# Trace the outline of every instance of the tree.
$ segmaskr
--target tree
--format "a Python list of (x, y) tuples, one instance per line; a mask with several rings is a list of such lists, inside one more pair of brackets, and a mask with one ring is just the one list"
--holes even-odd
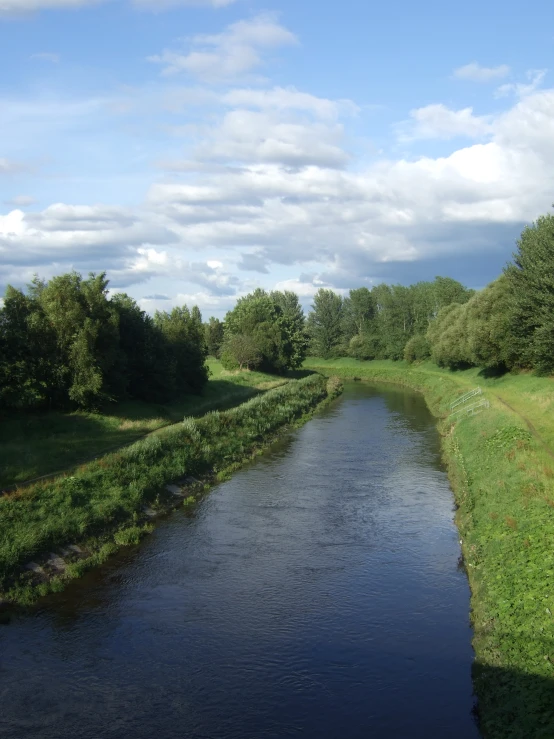
[(219, 357), (221, 348), (224, 338), (224, 323), (215, 317), (211, 317), (208, 323), (204, 325), (206, 350), (208, 355), (214, 357)]
[(307, 328), (310, 339), (311, 352), (315, 355), (325, 358), (330, 358), (340, 353), (340, 348), (343, 342), (343, 299), (332, 290), (320, 288), (315, 295), (312, 310), (308, 317)]
[(250, 337), (250, 347), (255, 346), (260, 359), (259, 366), (266, 371), (282, 373), (300, 366), (304, 357), (305, 340), (302, 328), (303, 318), (300, 306), (290, 293), (275, 293), (271, 295), (259, 288), (252, 293), (239, 299), (233, 309), (227, 313), (225, 320), (225, 351), (228, 359), (231, 346), (236, 346), (228, 341), (233, 336)]
[(244, 369), (250, 370), (256, 368), (262, 361), (262, 355), (258, 346), (253, 337), (245, 334), (230, 334), (225, 340), (222, 346), (221, 355), (221, 360), (224, 368), (228, 370), (238, 369), (241, 371)]
[(186, 305), (181, 307), (176, 307), (170, 312), (161, 312), (157, 311), (154, 317), (154, 324), (159, 330), (166, 341), (168, 361), (172, 378), (173, 393), (179, 394), (185, 394), (189, 392), (200, 393), (208, 380), (208, 370), (205, 364), (206, 354), (204, 339), (204, 333), (200, 311), (194, 306), (191, 312)]
[(490, 368), (494, 367), (509, 368), (513, 366), (517, 359), (514, 352), (513, 329), (514, 331), (513, 303), (510, 284), (506, 275), (503, 275), (482, 290), (476, 293), (466, 305), (467, 314), (468, 348), (471, 361), (476, 365)]
[(436, 318), (431, 324), (427, 333), (426, 337), (431, 347), (431, 356), (434, 362), (440, 366), (458, 369), (472, 365), (471, 353), (468, 346), (467, 306), (454, 303), (441, 309)]
[(513, 338), (515, 354), (519, 365), (536, 369), (542, 373), (554, 373), (554, 216), (549, 214), (540, 217), (536, 222), (524, 229), (517, 243), (517, 252), (513, 255), (514, 261), (505, 271), (513, 297)]

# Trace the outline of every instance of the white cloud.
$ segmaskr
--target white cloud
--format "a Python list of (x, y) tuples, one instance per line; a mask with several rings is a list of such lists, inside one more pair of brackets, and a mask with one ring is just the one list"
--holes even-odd
[(546, 70), (529, 70), (527, 73), (527, 83), (511, 83), (500, 86), (495, 92), (495, 96), (499, 98), (508, 96), (513, 94), (519, 97), (525, 97), (535, 92), (541, 86), (546, 74)]
[(48, 52), (41, 52), (30, 55), (30, 60), (36, 60), (45, 61), (53, 63), (59, 63), (61, 58), (60, 54), (56, 53)]
[(472, 62), (455, 70), (453, 77), (480, 82), (487, 82), (506, 77), (510, 72), (510, 67), (504, 64), (496, 67), (483, 67), (476, 62)]
[(356, 114), (359, 110), (358, 106), (350, 100), (336, 101), (317, 97), (313, 95), (299, 91), (294, 88), (284, 88), (277, 87), (270, 89), (232, 89), (222, 97), (221, 101), (230, 107), (255, 108), (266, 110), (287, 111), (294, 110), (305, 111), (323, 119), (335, 119), (342, 113)]
[(162, 75), (170, 75), (181, 73), (187, 73), (209, 83), (238, 78), (262, 66), (263, 62), (261, 52), (267, 50), (297, 43), (296, 37), (276, 20), (274, 15), (261, 15), (247, 21), (240, 21), (231, 25), (222, 34), (212, 35), (197, 35), (190, 40), (190, 50), (186, 53), (165, 50), (162, 54), (149, 57), (149, 61), (163, 65)]
[(401, 125), (399, 138), (403, 141), (410, 141), (420, 139), (451, 139), (456, 137), (479, 138), (492, 133), (492, 116), (475, 116), (471, 107), (458, 110), (453, 110), (442, 104), (432, 104), (409, 112), (411, 120)]
[(211, 130), (196, 150), (196, 158), (201, 161), (212, 160), (223, 162), (260, 163), (280, 163), (286, 166), (304, 166), (316, 164), (325, 167), (342, 167), (348, 162), (349, 156), (341, 147), (343, 132), (342, 125), (284, 120), (276, 114), (243, 110), (235, 110), (225, 115), (221, 125)]

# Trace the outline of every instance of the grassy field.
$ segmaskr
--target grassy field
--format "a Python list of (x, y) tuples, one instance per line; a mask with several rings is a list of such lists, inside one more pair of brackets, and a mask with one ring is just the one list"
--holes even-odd
[[(284, 427), (303, 422), (317, 406), (340, 391), (340, 382), (328, 380), (317, 373), (303, 379), (289, 381), (227, 411), (212, 411), (197, 419), (189, 418), (122, 449), (78, 468), (73, 472), (34, 484), (0, 498), (0, 597), (10, 602), (30, 602), (38, 595), (62, 588), (69, 578), (77, 576), (87, 567), (100, 561), (120, 547), (137, 541), (151, 517), (175, 505), (175, 498), (165, 485), (194, 475), (210, 481), (227, 474), (260, 450)], [(54, 563), (61, 555), (63, 559), (62, 575)], [(204, 483), (192, 480), (194, 490)], [(70, 548), (75, 545), (79, 547), (77, 554)], [(183, 502), (192, 503), (190, 496)]]
[(181, 420), (186, 416), (199, 416), (213, 409), (230, 408), (287, 380), (258, 372), (226, 373), (218, 361), (211, 358), (208, 362), (212, 373), (202, 396), (188, 396), (166, 405), (150, 404), (138, 401), (130, 401), (114, 405), (99, 413), (76, 412), (72, 413), (14, 414), (0, 416), (0, 489), (15, 485), (20, 485), (34, 478), (64, 470), (136, 440), (150, 433)]
[[(387, 381), (407, 385), (423, 392), (433, 413), (440, 418), (439, 427), (443, 437), (443, 448), (458, 506), (457, 521), (463, 542), (462, 548), (472, 591), (471, 607), (476, 659), (473, 676), (478, 701), (481, 730), (486, 739), (554, 738), (554, 455), (553, 379), (511, 374), (489, 379), (476, 369), (460, 372), (447, 372), (431, 364), (409, 365), (402, 362), (360, 362), (348, 359), (330, 360), (309, 359), (304, 366), (348, 378)], [(464, 392), (480, 385), (491, 406), (477, 415), (450, 419), (450, 403)]]

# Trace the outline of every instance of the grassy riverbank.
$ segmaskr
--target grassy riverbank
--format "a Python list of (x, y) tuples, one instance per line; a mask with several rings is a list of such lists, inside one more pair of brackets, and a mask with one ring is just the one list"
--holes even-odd
[[(458, 505), (457, 522), (461, 534), (463, 552), (472, 591), (471, 603), (475, 653), (474, 684), (478, 700), (481, 729), (486, 739), (516, 739), (554, 736), (554, 415), (554, 383), (553, 379), (510, 374), (497, 378), (486, 378), (475, 369), (461, 372), (442, 371), (433, 364), (411, 365), (386, 361), (366, 362), (344, 359), (326, 361), (311, 358), (304, 367), (348, 378), (385, 381), (406, 385), (423, 392), (433, 413), (438, 416), (445, 458)], [(450, 404), (464, 392), (480, 385), (491, 406), (477, 415), (450, 419)]]
[(24, 483), (37, 477), (65, 470), (137, 440), (150, 433), (179, 421), (185, 416), (198, 416), (214, 409), (226, 409), (244, 402), (255, 395), (286, 382), (286, 378), (255, 372), (225, 373), (218, 360), (208, 360), (211, 376), (202, 396), (189, 395), (164, 405), (133, 401), (123, 402), (104, 409), (102, 413), (75, 412), (71, 413), (51, 412), (27, 414), (6, 413), (0, 417), (0, 489)]
[[(256, 397), (233, 409), (222, 412), (213, 411), (197, 419), (190, 418), (77, 469), (70, 475), (64, 475), (35, 484), (0, 498), (0, 594), (9, 601), (26, 602), (41, 594), (62, 588), (66, 580), (79, 575), (87, 567), (104, 559), (120, 546), (137, 541), (151, 517), (175, 504), (175, 497), (164, 488), (166, 484), (194, 474), (206, 481), (220, 478), (257, 453), (283, 428), (303, 422), (318, 405), (340, 392), (340, 384), (316, 374), (300, 380), (293, 380)], [(203, 485), (193, 480), (192, 488), (196, 494)], [(192, 503), (190, 490), (184, 504)]]

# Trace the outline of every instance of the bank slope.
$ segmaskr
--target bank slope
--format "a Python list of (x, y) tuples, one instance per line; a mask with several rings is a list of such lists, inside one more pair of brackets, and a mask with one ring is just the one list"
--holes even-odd
[[(423, 392), (431, 410), (438, 417), (445, 456), (458, 507), (456, 519), (461, 534), (463, 554), (472, 592), (471, 601), (475, 656), (473, 673), (481, 730), (486, 739), (554, 738), (554, 453), (551, 445), (554, 440), (554, 385), (551, 379), (509, 374), (501, 378), (484, 378), (478, 371), (446, 372), (431, 364), (415, 366), (387, 361), (319, 360), (311, 358), (305, 367), (347, 378), (400, 383)], [(451, 416), (450, 406), (461, 394), (480, 385), (490, 406), (477, 415)]]
[[(156, 512), (165, 510), (171, 494), (164, 486), (185, 477), (198, 476), (206, 480), (217, 479), (250, 458), (271, 441), (281, 429), (303, 422), (317, 406), (341, 392), (340, 383), (315, 374), (300, 380), (293, 380), (228, 411), (209, 413), (198, 419), (189, 418), (156, 434), (80, 468), (71, 474), (45, 481), (0, 498), (0, 600), (25, 602), (54, 589), (61, 589), (66, 580), (79, 575), (87, 567), (104, 559), (120, 546), (135, 542)], [(195, 491), (199, 484), (192, 482)]]

